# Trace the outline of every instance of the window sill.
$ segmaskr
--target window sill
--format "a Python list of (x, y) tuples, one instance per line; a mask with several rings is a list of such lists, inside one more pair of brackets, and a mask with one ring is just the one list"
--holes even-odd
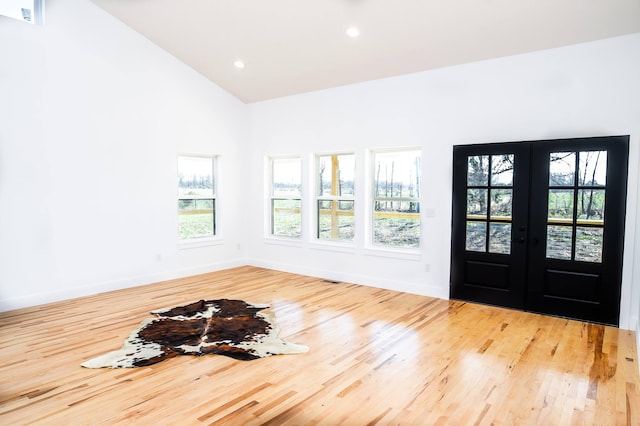
[(298, 238), (292, 237), (289, 238), (285, 237), (275, 237), (271, 236), (264, 239), (265, 244), (269, 244), (286, 246), (295, 247), (300, 247), (302, 244), (302, 240)]
[(364, 252), (365, 255), (370, 256), (390, 258), (400, 259), (414, 261), (420, 261), (421, 257), (420, 252), (418, 248), (414, 249), (388, 248), (367, 248)]
[(321, 250), (337, 252), (346, 253), (355, 253), (355, 248), (353, 243), (344, 243), (328, 241), (316, 240), (308, 244), (310, 249), (317, 250)]
[(202, 238), (194, 238), (181, 240), (177, 243), (177, 247), (179, 250), (186, 249), (198, 248), (202, 247), (224, 245), (224, 240), (219, 237), (204, 237)]

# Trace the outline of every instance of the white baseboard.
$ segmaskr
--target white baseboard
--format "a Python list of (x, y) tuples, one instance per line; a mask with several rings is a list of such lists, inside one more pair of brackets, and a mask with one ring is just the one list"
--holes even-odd
[(408, 293), (445, 299), (448, 299), (448, 288), (444, 290), (440, 287), (404, 282), (388, 279), (382, 279), (378, 277), (358, 274), (342, 273), (324, 269), (304, 267), (287, 263), (265, 261), (257, 259), (248, 259), (248, 265), (286, 272), (298, 274), (340, 282), (344, 282)]
[(91, 295), (163, 281), (227, 269), (242, 266), (246, 264), (245, 259), (208, 264), (192, 267), (178, 269), (156, 273), (125, 278), (106, 282), (94, 283), (84, 286), (68, 288), (6, 299), (0, 299), (0, 312), (34, 306)]
[(117, 290), (149, 284), (156, 282), (179, 278), (248, 265), (304, 275), (341, 282), (345, 282), (420, 295), (442, 298), (448, 298), (448, 293), (444, 294), (442, 288), (438, 287), (398, 281), (371, 276), (338, 272), (316, 268), (301, 267), (293, 264), (274, 262), (267, 262), (256, 259), (245, 260), (240, 259), (233, 261), (215, 263), (125, 278), (117, 280), (89, 284), (85, 286), (66, 288), (12, 298), (0, 299), (0, 312), (29, 307)]

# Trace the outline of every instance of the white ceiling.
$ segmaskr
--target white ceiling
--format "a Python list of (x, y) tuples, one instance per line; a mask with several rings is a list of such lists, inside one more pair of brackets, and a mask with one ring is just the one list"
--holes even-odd
[[(96, 4), (243, 101), (247, 103), (442, 67), (596, 40), (640, 31), (640, 0), (91, 0)], [(360, 29), (360, 38), (349, 38), (344, 32), (352, 24)], [(244, 69), (236, 69), (232, 63), (240, 58), (246, 65)]]

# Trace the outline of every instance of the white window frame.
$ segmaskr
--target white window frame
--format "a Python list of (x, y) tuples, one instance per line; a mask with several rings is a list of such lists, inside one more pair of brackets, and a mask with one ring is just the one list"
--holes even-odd
[[(314, 179), (315, 185), (315, 189), (314, 194), (315, 198), (314, 203), (314, 219), (313, 223), (315, 224), (314, 235), (315, 241), (325, 243), (335, 243), (353, 245), (355, 238), (356, 217), (357, 217), (356, 209), (355, 194), (356, 170), (355, 166), (356, 156), (354, 152), (333, 152), (329, 153), (319, 153), (315, 155)], [(336, 192), (336, 173), (339, 171), (334, 169), (337, 163), (333, 163), (339, 156), (349, 156), (353, 157), (354, 166), (353, 175), (354, 194), (349, 196), (337, 194), (320, 194), (320, 187), (322, 184), (320, 176), (320, 161), (321, 157), (332, 157), (332, 168), (327, 172), (331, 174), (332, 192)], [(339, 239), (337, 236), (337, 219), (340, 214), (338, 207), (340, 202), (353, 202), (352, 214), (354, 218), (354, 236), (350, 239)], [(323, 201), (331, 201), (332, 203), (330, 215), (332, 219), (331, 234), (331, 238), (320, 238), (320, 213), (319, 204)]]
[[(303, 207), (303, 199), (304, 191), (303, 187), (302, 168), (303, 164), (301, 155), (291, 155), (289, 156), (273, 156), (268, 158), (269, 175), (269, 185), (268, 210), (267, 237), (274, 239), (279, 239), (293, 241), (298, 241), (302, 239), (304, 226)], [(284, 195), (280, 194), (276, 195), (276, 191), (274, 185), (274, 169), (277, 161), (297, 161), (300, 171), (299, 178), (300, 191), (299, 195)], [(275, 226), (274, 201), (297, 201), (299, 205), (298, 211), (293, 213), (298, 213), (300, 220), (299, 231), (298, 235), (275, 234)]]
[(179, 195), (179, 180), (176, 181), (177, 193), (177, 204), (182, 200), (212, 200), (213, 225), (212, 223), (213, 230), (212, 234), (190, 237), (181, 238), (180, 233), (180, 225), (179, 221), (180, 209), (177, 205), (177, 236), (179, 248), (189, 248), (217, 244), (221, 244), (221, 236), (219, 230), (220, 226), (219, 222), (218, 189), (218, 155), (209, 154), (179, 153), (177, 157), (176, 172), (176, 179), (179, 179), (180, 170), (179, 165), (180, 158), (199, 158), (211, 160), (213, 187), (212, 196), (192, 196), (188, 197)]
[[(375, 251), (382, 251), (413, 255), (420, 252), (422, 236), (422, 222), (421, 218), (422, 202), (421, 197), (422, 175), (422, 149), (419, 145), (409, 147), (401, 147), (374, 149), (369, 150), (369, 170), (367, 182), (368, 192), (366, 234), (366, 244), (369, 254), (375, 254)], [(418, 169), (421, 175), (417, 178), (418, 186), (416, 197), (392, 197), (376, 195), (376, 156), (380, 154), (409, 152), (416, 151), (420, 152), (420, 164)], [(376, 202), (413, 202), (418, 204), (420, 211), (412, 214), (413, 215), (417, 214), (419, 223), (418, 238), (418, 246), (404, 246), (376, 243), (374, 236), (375, 228), (374, 230), (376, 210), (375, 208)]]

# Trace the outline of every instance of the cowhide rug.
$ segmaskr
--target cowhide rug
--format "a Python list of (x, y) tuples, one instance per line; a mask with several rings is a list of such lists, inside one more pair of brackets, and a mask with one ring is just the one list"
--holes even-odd
[(262, 304), (253, 304), (238, 300), (218, 299), (220, 300), (202, 300), (182, 306), (151, 311), (157, 318), (149, 318), (143, 321), (138, 328), (133, 331), (120, 349), (86, 361), (81, 366), (89, 368), (127, 368), (151, 365), (178, 355), (194, 355), (219, 354), (242, 360), (250, 360), (280, 354), (295, 354), (307, 352), (309, 347), (286, 342), (278, 337), (279, 330), (272, 314), (258, 312), (270, 306)]

